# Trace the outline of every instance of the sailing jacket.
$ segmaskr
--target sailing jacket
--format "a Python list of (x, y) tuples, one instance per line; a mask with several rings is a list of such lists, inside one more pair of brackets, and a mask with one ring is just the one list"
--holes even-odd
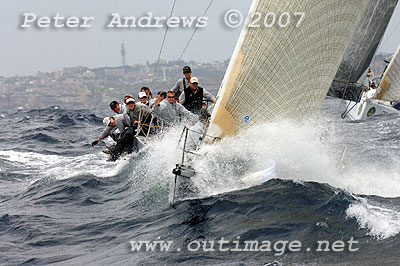
[(183, 106), (179, 103), (174, 102), (173, 104), (169, 103), (167, 100), (163, 100), (160, 104), (159, 106), (154, 106), (154, 107), (153, 111), (156, 116), (164, 120), (165, 122), (170, 123), (174, 123), (179, 121), (180, 117), (184, 117), (191, 121), (195, 123), (198, 119), (198, 116), (190, 112)]
[(175, 86), (170, 90), (174, 92), (176, 97), (179, 98), (182, 92), (188, 87), (190, 88), (190, 81), (185, 78), (187, 77), (183, 77), (177, 81), (175, 85)]
[(147, 120), (147, 118), (151, 115), (151, 111), (148, 106), (143, 105), (139, 103), (137, 103), (136, 102), (135, 107), (132, 111), (128, 108), (124, 114), (125, 118), (126, 119), (131, 123), (135, 121), (139, 121), (139, 123), (143, 123), (142, 122)]
[(130, 121), (126, 119), (126, 117), (122, 114), (118, 114), (112, 117), (115, 119), (115, 125), (114, 127), (108, 126), (103, 130), (99, 137), (100, 139), (104, 139), (108, 137), (110, 135), (117, 129), (119, 129), (120, 133), (121, 133), (118, 138), (119, 140), (120, 138), (130, 126)]
[(127, 105), (124, 104), (123, 103), (119, 104), (120, 106), (120, 110), (118, 114), (123, 114), (127, 109)]
[(191, 87), (187, 88), (186, 88), (179, 98), (179, 102), (186, 108), (190, 111), (195, 113), (202, 109), (203, 103), (203, 99), (211, 101), (215, 101), (216, 99), (213, 95), (206, 90), (201, 87), (198, 87), (193, 93), (193, 89)]

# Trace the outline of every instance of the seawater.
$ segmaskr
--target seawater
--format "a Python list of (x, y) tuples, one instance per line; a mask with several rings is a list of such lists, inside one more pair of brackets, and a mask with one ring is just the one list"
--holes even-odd
[[(290, 121), (261, 125), (245, 132), (234, 138), (227, 138), (217, 144), (205, 147), (194, 165), (199, 174), (192, 179), (200, 191), (198, 197), (180, 200), (172, 207), (171, 203), (174, 177), (170, 171), (180, 161), (181, 152), (177, 145), (182, 128), (173, 129), (163, 139), (152, 142), (140, 155), (127, 156), (114, 163), (106, 162), (102, 142), (93, 149), (90, 144), (102, 130), (102, 118), (108, 110), (67, 110), (60, 108), (1, 112), (0, 150), (0, 263), (4, 265), (398, 265), (400, 245), (400, 134), (398, 129), (400, 115), (377, 116), (368, 120), (355, 122), (340, 118), (340, 100), (327, 98), (318, 118), (300, 124)], [(279, 241), (300, 241), (302, 248), (300, 252), (291, 252), (287, 245), (281, 255), (273, 251), (231, 251), (236, 245), (234, 240), (242, 244), (246, 241), (270, 241), (272, 245)], [(276, 177), (258, 186), (247, 187), (239, 181), (244, 176), (264, 169), (270, 159), (276, 161)], [(173, 241), (170, 251), (132, 251), (132, 241), (156, 241)], [(344, 251), (316, 251), (318, 242), (324, 240), (329, 242), (344, 241)], [(228, 251), (210, 250), (212, 241), (216, 242), (222, 238), (230, 242), (224, 246)], [(198, 243), (208, 243), (205, 250), (189, 251)], [(348, 242), (352, 238), (358, 251), (349, 251)]]

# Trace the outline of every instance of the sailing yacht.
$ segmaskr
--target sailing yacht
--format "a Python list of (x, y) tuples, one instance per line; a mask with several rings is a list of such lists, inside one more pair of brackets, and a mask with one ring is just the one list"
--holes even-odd
[(349, 45), (329, 90), (328, 95), (334, 97), (346, 100), (354, 101), (358, 101), (363, 88), (358, 82), (368, 68), (374, 55), (382, 40), (384, 34), (393, 14), (395, 8), (399, 0), (376, 0), (374, 1), (370, 1), (365, 15), (364, 15), (352, 40)]
[[(218, 94), (218, 99), (211, 116), (210, 124), (204, 138), (207, 144), (217, 139), (233, 136), (248, 128), (268, 122), (283, 120), (303, 121), (312, 117), (318, 113), (347, 50), (362, 20), (369, 11), (369, 7), (374, 5), (375, 0), (324, 0), (282, 0), (278, 1), (260, 0), (253, 0), (246, 23), (243, 28)], [(254, 14), (263, 14), (267, 11), (271, 14), (289, 14), (304, 13), (305, 17), (300, 26), (294, 24), (283, 27), (277, 25), (270, 27), (250, 27)], [(182, 162), (176, 166), (173, 172), (175, 176), (175, 186), (178, 180), (188, 180), (195, 174), (195, 170), (186, 164), (183, 156)], [(265, 181), (263, 173), (271, 174), (270, 168), (251, 177), (251, 185), (259, 184)], [(271, 163), (271, 168), (275, 167), (275, 163)]]
[(347, 115), (352, 120), (357, 120), (366, 119), (377, 115), (390, 114), (400, 114), (400, 45), (389, 65), (386, 69), (379, 84), (377, 89), (372, 89), (363, 92), (359, 102), (351, 101), (347, 101), (347, 107), (342, 116), (343, 117)]

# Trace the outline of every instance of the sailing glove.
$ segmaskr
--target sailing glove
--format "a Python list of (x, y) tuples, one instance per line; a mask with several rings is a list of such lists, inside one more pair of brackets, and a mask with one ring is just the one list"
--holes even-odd
[(98, 142), (100, 141), (96, 140), (92, 142), (91, 145), (93, 147), (98, 144)]

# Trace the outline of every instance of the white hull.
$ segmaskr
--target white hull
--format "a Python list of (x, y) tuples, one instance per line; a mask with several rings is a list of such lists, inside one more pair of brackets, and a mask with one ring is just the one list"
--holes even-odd
[(352, 108), (348, 113), (348, 117), (352, 120), (361, 120), (369, 118), (377, 115), (390, 114), (395, 113), (400, 115), (400, 111), (392, 107), (389, 102), (378, 100), (367, 100), (365, 101), (361, 101), (358, 103), (351, 101), (347, 101), (347, 105), (349, 109)]

